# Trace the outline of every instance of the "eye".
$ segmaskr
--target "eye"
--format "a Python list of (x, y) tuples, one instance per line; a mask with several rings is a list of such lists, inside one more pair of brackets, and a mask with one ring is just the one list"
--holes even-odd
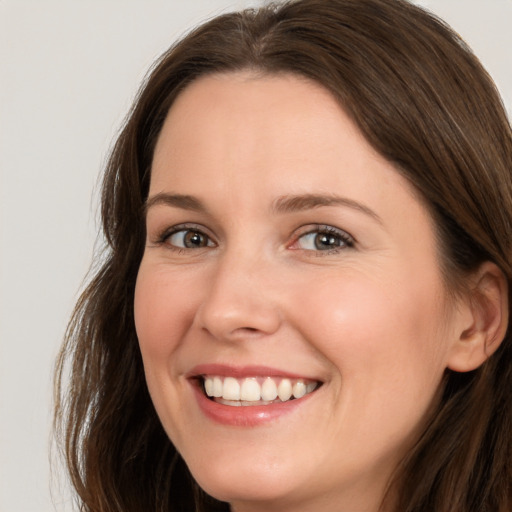
[(312, 251), (328, 251), (333, 252), (346, 248), (353, 247), (354, 241), (352, 237), (345, 232), (337, 228), (330, 226), (319, 226), (314, 229), (311, 229), (298, 237), (291, 248)]
[(207, 247), (214, 247), (215, 245), (208, 235), (197, 229), (188, 228), (190, 229), (180, 229), (170, 233), (165, 236), (163, 241), (174, 248), (183, 249), (197, 249)]

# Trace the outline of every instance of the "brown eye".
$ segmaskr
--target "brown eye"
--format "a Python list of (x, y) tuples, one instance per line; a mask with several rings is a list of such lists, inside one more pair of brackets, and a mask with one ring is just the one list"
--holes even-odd
[(328, 251), (337, 250), (353, 246), (353, 239), (346, 233), (333, 227), (324, 227), (304, 234), (298, 238), (296, 244), (298, 248), (310, 251)]
[(214, 246), (213, 243), (207, 235), (197, 230), (188, 229), (184, 229), (171, 234), (167, 239), (167, 243), (177, 248), (192, 249)]
[(314, 244), (316, 249), (320, 250), (324, 250), (333, 248), (338, 247), (344, 244), (344, 241), (335, 235), (323, 233), (317, 233), (314, 238)]

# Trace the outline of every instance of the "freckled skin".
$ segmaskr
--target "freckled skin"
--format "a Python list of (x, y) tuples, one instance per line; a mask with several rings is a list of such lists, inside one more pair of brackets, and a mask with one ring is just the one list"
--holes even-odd
[[(155, 149), (149, 197), (163, 192), (193, 196), (205, 206), (202, 212), (161, 204), (151, 207), (147, 216), (148, 242), (139, 271), (135, 299), (135, 318), (149, 389), (163, 426), (201, 486), (213, 496), (231, 503), (237, 512), (267, 510), (376, 512), (390, 473), (416, 437), (448, 363), (455, 330), (456, 310), (448, 300), (437, 259), (432, 220), (405, 180), (373, 150), (330, 94), (320, 86), (295, 76), (257, 77), (243, 73), (202, 77), (187, 88), (172, 106)], [(324, 382), (303, 406), (275, 421), (249, 428), (231, 427), (213, 422), (200, 411), (187, 375), (195, 365), (209, 363), (268, 366)], [(292, 195), (333, 193), (372, 210), (375, 216), (342, 203), (279, 213), (271, 208), (277, 198)], [(329, 250), (315, 248), (304, 234), (320, 226), (330, 226), (349, 234), (354, 243)], [(161, 242), (161, 232), (183, 224), (204, 234), (211, 243), (195, 248), (180, 247), (180, 233)]]

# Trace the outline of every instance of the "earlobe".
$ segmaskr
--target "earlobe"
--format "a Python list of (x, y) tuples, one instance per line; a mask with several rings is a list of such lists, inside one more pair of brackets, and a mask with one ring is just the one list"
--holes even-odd
[(471, 371), (477, 368), (487, 360), (499, 347), (506, 333), (508, 322), (508, 286), (506, 278), (501, 270), (493, 263), (485, 261), (473, 275), (471, 279), (472, 285), (459, 312), (459, 320), (457, 337), (450, 351), (447, 367), (454, 371), (461, 372)]

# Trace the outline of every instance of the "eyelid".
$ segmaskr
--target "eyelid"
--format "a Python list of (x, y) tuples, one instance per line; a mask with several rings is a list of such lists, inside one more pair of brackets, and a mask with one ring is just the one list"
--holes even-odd
[[(293, 235), (291, 242), (287, 244), (287, 248), (293, 250), (300, 250), (317, 254), (318, 255), (332, 254), (353, 247), (356, 242), (355, 238), (348, 232), (340, 228), (327, 224), (308, 224), (298, 228)], [(169, 249), (176, 251), (183, 251), (203, 249), (209, 247), (215, 247), (219, 245), (208, 228), (200, 224), (195, 223), (185, 222), (167, 227), (157, 232), (153, 243), (156, 245), (162, 245), (166, 244)], [(343, 243), (343, 246), (335, 246), (330, 249), (306, 249), (299, 247), (294, 247), (302, 237), (312, 234), (321, 234), (324, 233), (334, 235), (340, 238)], [(201, 247), (193, 248), (181, 247), (168, 243), (168, 239), (173, 235), (182, 231), (191, 231), (199, 233), (207, 238), (212, 244)]]
[[(328, 224), (311, 224), (300, 227), (294, 235), (292, 241), (288, 246), (289, 249), (296, 250), (302, 250), (315, 253), (320, 255), (321, 253), (330, 254), (351, 248), (356, 244), (356, 240), (351, 234), (344, 230)], [(292, 246), (297, 244), (297, 243), (302, 237), (315, 233), (319, 234), (324, 233), (335, 235), (339, 237), (344, 242), (344, 246), (333, 247), (332, 249), (320, 250), (293, 248)]]
[[(169, 238), (173, 235), (182, 231), (193, 231), (201, 234), (208, 238), (209, 241), (213, 242), (214, 246), (217, 246), (217, 242), (216, 242), (214, 237), (207, 228), (199, 224), (186, 222), (186, 223), (177, 224), (166, 228), (158, 232), (156, 236), (155, 243), (159, 245), (165, 244)], [(169, 247), (176, 250), (188, 250), (188, 248), (183, 248), (175, 246), (168, 244)]]

